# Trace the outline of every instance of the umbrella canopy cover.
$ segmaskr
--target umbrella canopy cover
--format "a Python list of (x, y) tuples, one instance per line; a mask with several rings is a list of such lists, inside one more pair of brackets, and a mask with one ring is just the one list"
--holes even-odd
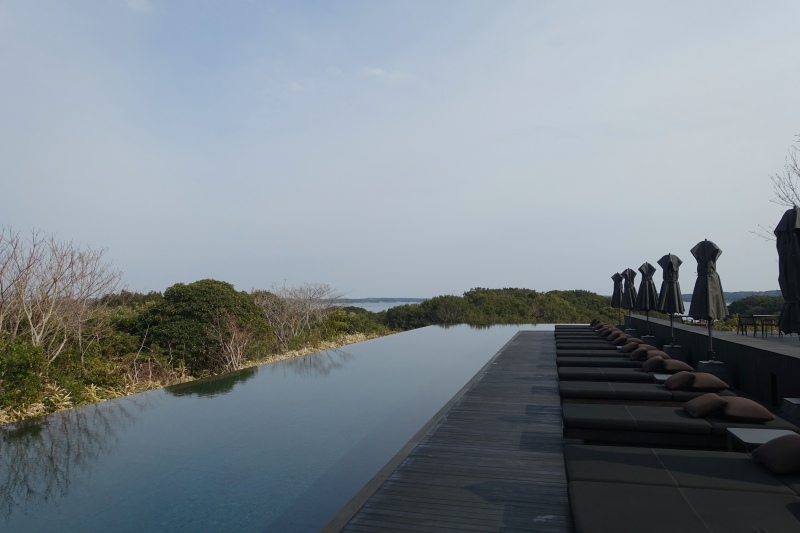
[(710, 320), (723, 319), (728, 313), (720, 280), (716, 270), (716, 262), (723, 251), (712, 241), (705, 240), (700, 242), (690, 250), (697, 261), (697, 278), (692, 295), (692, 301), (690, 306), (689, 315), (693, 318), (703, 320)]
[(622, 292), (622, 286), (623, 278), (619, 273), (615, 273), (611, 278), (614, 283), (612, 295), (611, 300), (611, 307), (616, 308), (621, 308)]
[(785, 212), (774, 231), (779, 259), (778, 263), (779, 271), (778, 281), (784, 301), (779, 320), (780, 331), (787, 333), (800, 333), (800, 208), (795, 207)]
[(656, 272), (656, 268), (646, 261), (638, 269), (642, 275), (642, 279), (635, 302), (635, 310), (647, 311), (657, 309), (658, 299), (658, 295), (652, 275)]
[(634, 285), (634, 281), (637, 273), (629, 268), (621, 272), (624, 282), (621, 305), (622, 308), (628, 310), (634, 309), (636, 298), (636, 290)]
[(663, 272), (663, 279), (659, 295), (658, 304), (658, 310), (668, 314), (683, 314), (685, 310), (678, 278), (678, 274), (679, 268), (682, 262), (678, 257), (672, 254), (667, 254), (657, 261)]

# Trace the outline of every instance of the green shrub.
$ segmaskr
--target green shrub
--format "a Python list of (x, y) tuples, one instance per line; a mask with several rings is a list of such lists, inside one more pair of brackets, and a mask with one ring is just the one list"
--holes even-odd
[(230, 283), (207, 279), (188, 284), (179, 283), (167, 288), (162, 300), (142, 314), (138, 330), (147, 335), (143, 342), (150, 347), (157, 345), (165, 352), (184, 364), (193, 373), (200, 374), (217, 366), (216, 357), (220, 345), (219, 336), (224, 333), (228, 318), (232, 319), (236, 327), (246, 330), (252, 341), (247, 348), (252, 354), (262, 349), (268, 335), (268, 328), (252, 295), (245, 292), (236, 291)]
[(46, 361), (43, 351), (27, 342), (17, 339), (10, 342), (0, 342), (0, 406), (6, 407), (32, 403), (40, 399), (43, 382), (42, 373), (46, 365)]

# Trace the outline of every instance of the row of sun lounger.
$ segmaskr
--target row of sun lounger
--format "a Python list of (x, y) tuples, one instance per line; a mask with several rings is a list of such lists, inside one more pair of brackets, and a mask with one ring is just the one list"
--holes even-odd
[[(624, 532), (785, 532), (800, 530), (800, 429), (751, 400), (737, 396), (717, 377), (693, 371), (655, 347), (645, 345), (610, 326), (594, 324), (587, 326), (560, 326), (555, 329), (557, 361), (565, 437), (582, 440), (584, 444), (568, 444), (565, 448), (565, 461), (573, 520), (577, 533)], [(727, 428), (780, 429), (793, 433), (768, 441), (750, 453), (724, 451), (728, 445)], [(656, 383), (656, 374), (664, 382)]]

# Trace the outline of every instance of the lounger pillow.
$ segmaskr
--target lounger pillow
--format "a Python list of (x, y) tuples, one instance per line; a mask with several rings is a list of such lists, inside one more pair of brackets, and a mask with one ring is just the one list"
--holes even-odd
[(605, 330), (601, 331), (600, 336), (604, 338), (608, 338), (611, 335), (616, 332), (618, 332), (622, 333), (621, 331), (615, 328), (610, 328)]
[(620, 335), (620, 336), (613, 340), (612, 344), (616, 346), (623, 346), (628, 343), (628, 342), (631, 337), (632, 336), (625, 334)]
[(712, 392), (719, 392), (728, 389), (728, 384), (713, 374), (702, 372), (698, 372), (694, 374), (695, 378), (685, 390)]
[(665, 359), (660, 356), (655, 356), (643, 362), (642, 369), (645, 372), (656, 372), (658, 371), (666, 373), (674, 373), (682, 371), (689, 371), (693, 370), (691, 366), (681, 361), (672, 359)]
[(675, 359), (663, 359), (663, 364), (660, 371), (667, 373), (675, 373), (681, 371), (694, 371), (693, 367), (682, 361)]
[(671, 390), (679, 390), (690, 387), (696, 376), (696, 374), (688, 371), (679, 371), (665, 380), (664, 385)]
[(687, 402), (682, 406), (684, 411), (694, 418), (703, 418), (722, 410), (727, 404), (727, 400), (719, 395), (712, 393), (708, 393), (691, 400)]
[(635, 349), (631, 352), (631, 357), (630, 355), (631, 360), (644, 360), (645, 357), (648, 350), (656, 350), (658, 349), (654, 346), (643, 344), (639, 344), (639, 347)]
[(657, 357), (664, 359), (670, 359), (670, 357), (667, 353), (660, 350), (648, 350), (645, 355), (645, 359), (648, 360)]
[(745, 398), (733, 396), (726, 398), (726, 405), (723, 409), (723, 413), (725, 417), (739, 421), (748, 422), (767, 422), (775, 419), (775, 416), (768, 410), (756, 402)]
[(659, 370), (663, 367), (665, 360), (658, 356), (649, 359), (644, 362), (641, 369), (645, 372), (655, 372)]
[(800, 435), (792, 434), (773, 439), (758, 447), (752, 452), (752, 456), (772, 472), (779, 475), (792, 474), (800, 474)]
[(637, 349), (641, 345), (642, 341), (639, 339), (631, 337), (628, 341), (622, 348), (621, 351), (623, 353), (631, 353)]
[(608, 341), (613, 341), (615, 340), (623, 334), (620, 330), (616, 330), (606, 337)]

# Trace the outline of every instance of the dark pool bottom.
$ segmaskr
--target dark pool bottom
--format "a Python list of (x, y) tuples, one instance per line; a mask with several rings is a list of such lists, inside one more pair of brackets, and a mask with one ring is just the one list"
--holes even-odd
[(202, 532), (207, 531), (314, 531), (325, 525), (482, 366), (519, 330), (533, 326), (497, 326), (481, 329), (459, 326), (450, 328), (429, 327), (214, 378), (59, 413), (21, 425), (0, 427), (0, 530), (19, 532), (40, 531), (136, 531)]

